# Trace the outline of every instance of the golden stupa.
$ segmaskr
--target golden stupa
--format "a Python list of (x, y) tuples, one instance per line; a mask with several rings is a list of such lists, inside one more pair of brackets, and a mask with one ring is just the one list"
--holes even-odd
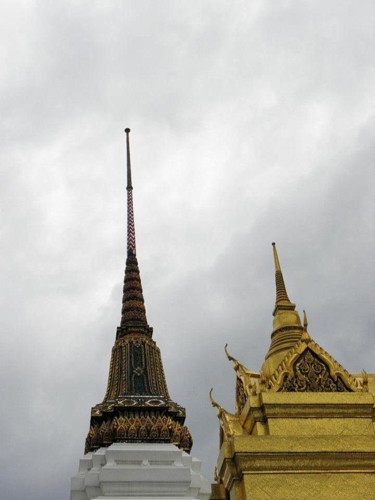
[(273, 244), (276, 275), (276, 300), (271, 343), (260, 372), (252, 372), (226, 351), (229, 360), (233, 362), (236, 375), (235, 414), (229, 413), (211, 398), (220, 422), (220, 448), (216, 471), (216, 483), (212, 485), (211, 500), (265, 500), (310, 499), (375, 500), (375, 374), (351, 375), (309, 336), (306, 312), (302, 323), (293, 303), (289, 300), (284, 281), (275, 244)]

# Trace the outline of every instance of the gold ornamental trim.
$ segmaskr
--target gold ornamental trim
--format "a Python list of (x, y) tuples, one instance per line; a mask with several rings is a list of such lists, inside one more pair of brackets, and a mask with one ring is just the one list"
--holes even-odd
[[(266, 381), (264, 390), (276, 392), (285, 390), (288, 391), (287, 384), (293, 379), (299, 379), (300, 383), (300, 391), (296, 382), (294, 392), (321, 392), (362, 391), (363, 387), (359, 380), (354, 377), (339, 363), (317, 343), (312, 340), (306, 330), (305, 330), (300, 341), (291, 349), (275, 371)], [(332, 381), (331, 385), (324, 390), (324, 386), (317, 386), (314, 390), (314, 384), (309, 379), (310, 370), (306, 370), (306, 375), (297, 364), (305, 352), (307, 359), (303, 360), (306, 364), (314, 365), (314, 363), (322, 366), (317, 366), (315, 371), (327, 369), (326, 380)], [(303, 377), (306, 377), (306, 384), (303, 383)], [(336, 391), (333, 385), (336, 384)]]

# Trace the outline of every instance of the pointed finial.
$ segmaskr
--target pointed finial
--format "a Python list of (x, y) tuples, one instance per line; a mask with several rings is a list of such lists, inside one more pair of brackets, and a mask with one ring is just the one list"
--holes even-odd
[(276, 243), (272, 241), (273, 251), (275, 266), (275, 270), (277, 271), (281, 271), (281, 269), (280, 264), (276, 247)]
[(227, 357), (229, 361), (237, 362), (238, 364), (238, 362), (235, 358), (230, 355), (227, 348), (228, 344), (226, 342), (224, 349)]
[(214, 400), (212, 396), (213, 388), (211, 388), (209, 392), (209, 396), (212, 406), (217, 408), (219, 413), (221, 410), (222, 412), (222, 407)]
[(131, 169), (130, 152), (130, 144), (129, 140), (130, 128), (125, 128), (127, 147), (127, 190), (132, 189)]
[(363, 392), (368, 392), (368, 375), (366, 371), (364, 369), (362, 372), (362, 388)]
[(304, 317), (303, 322), (304, 330), (307, 331), (308, 324), (307, 315), (305, 310), (303, 310)]
[(284, 302), (290, 303), (289, 297), (288, 297), (285, 285), (278, 255), (275, 242), (272, 243), (273, 249), (274, 261), (275, 265), (275, 269), (276, 291), (276, 306), (281, 303), (286, 303)]
[(307, 330), (308, 324), (307, 315), (305, 310), (303, 310), (303, 315), (304, 313), (303, 320), (303, 330), (301, 338), (301, 341), (305, 342), (307, 345), (311, 340), (311, 338)]
[(131, 175), (130, 151), (129, 138), (130, 129), (125, 127), (127, 152), (127, 248), (127, 256), (124, 281), (121, 320), (121, 326), (118, 332), (120, 336), (124, 335), (125, 327), (131, 327), (132, 331), (143, 332), (150, 336), (152, 335), (152, 330), (147, 323), (145, 307), (140, 275), (136, 254), (135, 225), (134, 221), (133, 198), (133, 189)]
[(276, 296), (275, 306), (273, 312), (273, 331), (271, 337), (271, 344), (266, 356), (265, 361), (262, 366), (262, 370), (267, 377), (271, 376), (293, 346), (300, 341), (303, 331), (303, 327), (298, 313), (295, 309), (296, 306), (290, 300), (287, 293), (275, 242), (272, 243), (275, 268)]
[(133, 199), (132, 191), (133, 191), (131, 172), (130, 147), (129, 138), (130, 128), (125, 128), (126, 137), (127, 153), (127, 218), (127, 255), (136, 255), (135, 228), (134, 218)]

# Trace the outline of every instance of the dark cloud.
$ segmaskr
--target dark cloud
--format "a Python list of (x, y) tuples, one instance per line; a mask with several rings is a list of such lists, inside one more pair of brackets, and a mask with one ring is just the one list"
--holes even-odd
[(209, 388), (226, 408), (234, 408), (234, 374), (222, 348), (228, 341), (230, 351), (251, 369), (259, 370), (270, 341), (274, 292), (271, 241), (276, 240), (288, 290), (299, 311), (307, 309), (311, 336), (351, 372), (373, 371), (372, 313), (374, 256), (373, 188), (374, 136), (374, 2), (322, 2), (220, 2), (216, 0), (195, 4), (187, 1), (89, 2), (6, 2), (2, 3), (1, 130), (1, 282), (2, 354), (1, 373), (2, 428), (1, 481), (3, 498), (67, 499), (70, 476), (76, 473), (88, 427), (90, 407), (102, 399), (107, 379), (110, 353), (119, 319), (125, 244), (124, 127), (130, 125), (138, 251), (149, 322), (162, 353), (171, 396), (186, 408), (194, 442), (193, 453), (204, 461), (204, 472), (211, 478), (218, 449), (218, 422), (208, 400)]

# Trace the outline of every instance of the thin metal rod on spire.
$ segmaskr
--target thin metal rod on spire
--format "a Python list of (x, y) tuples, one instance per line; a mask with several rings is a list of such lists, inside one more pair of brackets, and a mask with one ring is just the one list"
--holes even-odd
[(131, 169), (130, 151), (130, 147), (129, 138), (130, 128), (125, 128), (126, 137), (127, 147), (127, 189), (132, 189)]
[(127, 153), (127, 217), (127, 255), (136, 255), (135, 228), (134, 218), (133, 199), (132, 191), (133, 191), (131, 172), (130, 150), (129, 137), (130, 129), (126, 127), (125, 131), (126, 135)]

